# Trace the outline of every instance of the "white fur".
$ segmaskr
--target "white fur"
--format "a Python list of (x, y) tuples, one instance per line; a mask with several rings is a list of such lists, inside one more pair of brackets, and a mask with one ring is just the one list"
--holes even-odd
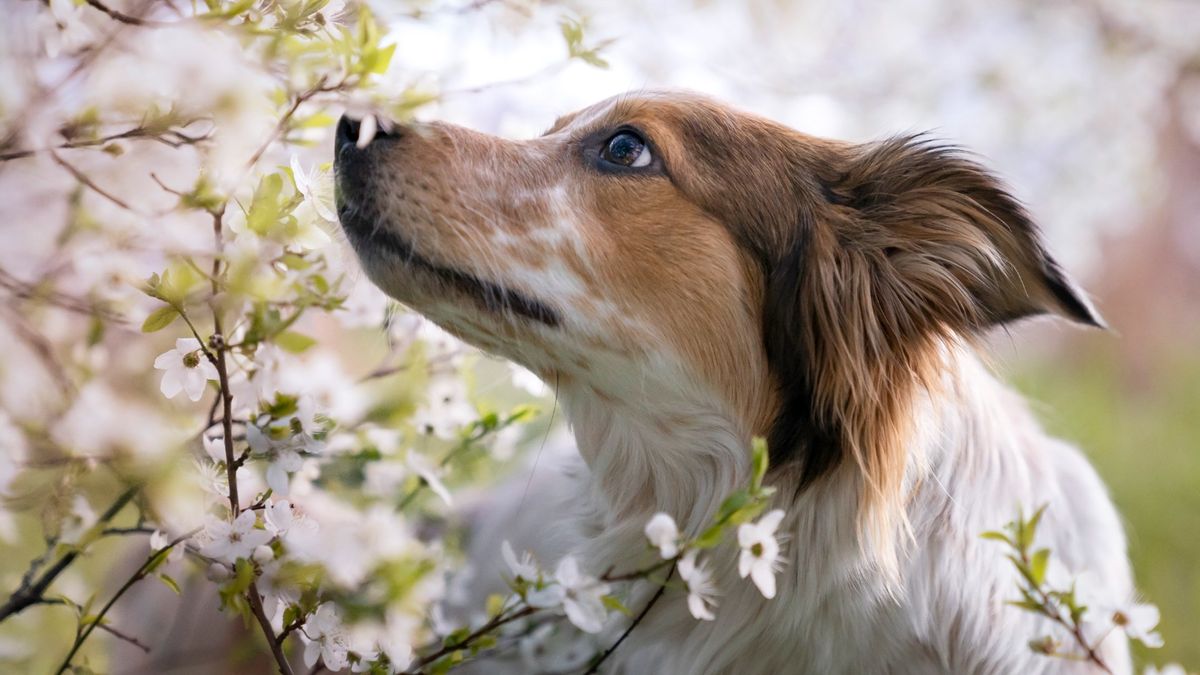
[[(889, 552), (865, 550), (856, 534), (858, 483), (851, 466), (840, 468), (829, 480), (797, 494), (794, 486), (780, 484), (775, 505), (786, 509), (784, 553), (787, 563), (779, 578), (779, 594), (769, 602), (735, 572), (735, 550), (728, 544), (710, 554), (720, 594), (715, 622), (698, 622), (687, 612), (682, 591), (670, 590), (605, 665), (606, 673), (1014, 673), (1089, 672), (1087, 665), (1033, 654), (1026, 643), (1057, 629), (1004, 602), (1018, 596), (1015, 573), (999, 545), (978, 536), (1012, 519), (1020, 506), (1028, 511), (1048, 502), (1037, 545), (1048, 546), (1074, 574), (1090, 569), (1116, 601), (1125, 600), (1132, 591), (1121, 525), (1098, 476), (1075, 449), (1044, 435), (1019, 398), (997, 382), (968, 350), (947, 352), (947, 388), (922, 404), (905, 481), (912, 536), (898, 535), (899, 586), (892, 586), (882, 568)], [(715, 398), (678, 380), (673, 389), (655, 380), (637, 400), (602, 398), (582, 387), (560, 393), (586, 467), (570, 461), (543, 467), (530, 492), (514, 491), (485, 510), (498, 514), (472, 550), (476, 560), (495, 560), (501, 539), (535, 551), (545, 568), (570, 551), (599, 571), (644, 567), (649, 552), (641, 529), (655, 511), (667, 511), (691, 534), (704, 525), (724, 496), (747, 480), (746, 436)], [(1103, 645), (1104, 657), (1117, 673), (1130, 672), (1126, 639), (1112, 634)], [(629, 604), (637, 612), (654, 588), (644, 583)], [(599, 643), (610, 643), (625, 626), (620, 621)], [(674, 420), (668, 435), (657, 422)], [(519, 512), (519, 522), (496, 527)], [(485, 564), (482, 576), (500, 571)], [(480, 671), (496, 672), (493, 662)]]

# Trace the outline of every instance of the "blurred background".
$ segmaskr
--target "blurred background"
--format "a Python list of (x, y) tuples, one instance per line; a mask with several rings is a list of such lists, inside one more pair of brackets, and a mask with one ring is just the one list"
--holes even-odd
[[(609, 0), (553, 2), (522, 0), (440, 0), (436, 2), (370, 2), (397, 47), (388, 75), (404, 92), (427, 92), (435, 99), (416, 113), (511, 137), (533, 137), (552, 125), (557, 116), (627, 90), (664, 87), (694, 89), (816, 135), (863, 141), (923, 130), (972, 150), (1005, 179), (1041, 223), (1052, 252), (1092, 296), (1112, 330), (1086, 330), (1055, 321), (1029, 321), (996, 335), (991, 344), (994, 367), (1028, 397), (1049, 430), (1082, 446), (1109, 486), (1126, 523), (1138, 586), (1161, 610), (1165, 648), (1139, 658), (1200, 667), (1200, 412), (1200, 3), (1196, 0), (845, 0), (833, 4), (811, 0)], [(33, 374), (39, 355), (18, 351), (20, 285), (42, 257), (53, 262), (56, 230), (38, 224), (66, 219), (68, 193), (59, 166), (37, 159), (0, 166), (2, 291), (13, 312), (0, 325), (7, 360), (0, 368), (0, 399), (8, 416), (19, 421), (55, 392), (51, 377)], [(121, 300), (144, 316), (150, 306), (131, 283), (163, 268), (161, 250), (98, 248), (75, 255), (91, 267), (72, 277), (80, 293), (108, 295), (123, 274)], [(312, 325), (324, 354), (360, 361), (355, 376), (311, 357), (296, 377), (343, 378), (342, 397), (389, 349), (375, 328), (349, 333)], [(173, 59), (158, 74), (196, 68), (182, 89), (219, 88), (223, 77), (243, 76), (240, 65), (211, 44), (156, 45)], [(139, 372), (146, 377), (117, 384), (154, 392), (149, 364), (156, 350), (122, 344), (87, 369), (100, 373)], [(27, 547), (0, 565), (6, 580), (18, 575), (41, 542), (36, 514), (7, 522), (0, 512), (0, 539)], [(0, 112), (20, 109), (4, 105), (23, 80), (57, 76), (65, 66), (47, 61), (26, 69), (15, 60), (0, 64)], [(167, 198), (143, 175), (131, 180), (97, 162), (108, 185)], [(351, 302), (377, 325), (385, 310), (381, 296), (363, 285)], [(571, 58), (560, 27), (564, 18), (579, 22), (589, 58)], [(313, 130), (306, 161), (329, 162), (331, 129)], [(97, 410), (93, 399), (82, 415), (63, 421), (73, 438), (87, 437)], [(163, 228), (182, 247), (208, 245), (209, 231)], [(19, 452), (0, 452), (0, 487), (18, 475)], [(31, 13), (41, 5), (33, 0), (0, 0), (0, 11)], [(87, 574), (93, 583), (117, 556), (96, 556)], [(24, 635), (0, 639), (0, 658), (23, 648)], [(55, 127), (38, 113), (21, 123), (48, 136)], [(485, 397), (517, 402), (522, 394), (505, 384)], [(106, 222), (123, 222), (111, 205), (92, 204)], [(247, 145), (256, 146), (263, 134), (247, 122)], [(106, 75), (135, 77), (127, 61)], [(112, 410), (110, 418), (141, 414), (144, 408)], [(138, 431), (146, 438), (168, 437), (168, 429)], [(167, 169), (156, 179), (180, 185)], [(56, 318), (46, 330), (68, 332)], [(30, 629), (51, 630), (49, 617)], [(17, 42), (12, 28), (0, 37)], [(124, 89), (107, 94), (119, 103)]]
[(556, 11), (492, 2), (476, 17), (449, 16), (423, 23), (395, 21), (398, 66), (449, 95), (418, 114), (520, 138), (541, 133), (558, 115), (630, 89), (672, 87), (699, 90), (813, 134), (865, 141), (903, 132), (928, 131), (978, 153), (1028, 205), (1043, 228), (1053, 253), (1091, 294), (1112, 330), (1103, 332), (1035, 320), (1012, 328), (992, 340), (995, 368), (1029, 398), (1048, 429), (1082, 446), (1107, 482), (1126, 521), (1138, 586), (1162, 611), (1165, 646), (1153, 660), (1200, 664), (1200, 486), (1200, 5), (1192, 0), (1011, 0), (984, 2), (913, 0), (822, 2), (798, 0), (700, 1), (657, 0), (566, 3), (558, 6), (586, 18), (591, 41), (613, 40), (599, 53), (609, 64), (604, 70), (578, 62), (546, 69), (561, 56)]

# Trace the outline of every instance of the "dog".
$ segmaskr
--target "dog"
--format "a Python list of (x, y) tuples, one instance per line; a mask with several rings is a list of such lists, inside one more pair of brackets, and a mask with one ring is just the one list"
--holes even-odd
[[(1087, 572), (1119, 602), (1133, 594), (1124, 536), (1117, 513), (1095, 471), (1077, 450), (1044, 434), (1020, 398), (991, 376), (977, 352), (980, 337), (992, 328), (1046, 313), (1102, 328), (1097, 311), (1047, 252), (1029, 215), (992, 174), (964, 152), (918, 134), (859, 144), (816, 138), (699, 95), (668, 91), (625, 94), (561, 118), (539, 138), (514, 142), (443, 123), (396, 125), (359, 144), (360, 121), (343, 116), (337, 131), (335, 169), (340, 221), (367, 275), (381, 289), (474, 346), (515, 361), (553, 384), (572, 428), (582, 468), (501, 513), (526, 515), (513, 529), (541, 533), (525, 541), (546, 567), (568, 550), (598, 572), (644, 566), (648, 547), (642, 529), (653, 514), (665, 511), (692, 535), (709, 523), (724, 497), (749, 481), (751, 438), (766, 438), (786, 557), (773, 601), (736, 576), (734, 546), (707, 551), (720, 594), (715, 621), (694, 621), (678, 588), (669, 590), (607, 662), (607, 673), (997, 673), (1092, 672), (1092, 665), (1034, 654), (1027, 642), (1056, 630), (1046, 621), (1007, 604), (1018, 595), (1015, 571), (996, 544), (980, 538), (1018, 513), (1047, 504), (1038, 539), (1072, 572)], [(1100, 644), (1099, 654), (1116, 673), (1131, 669), (1126, 639), (1116, 630)]]

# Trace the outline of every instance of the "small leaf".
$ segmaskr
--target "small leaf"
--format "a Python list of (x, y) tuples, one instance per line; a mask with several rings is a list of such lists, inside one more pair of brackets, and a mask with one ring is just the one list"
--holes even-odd
[(502, 610), (505, 603), (505, 597), (499, 594), (492, 594), (488, 596), (486, 603), (486, 611), (489, 616), (498, 616)]
[(604, 595), (602, 598), (603, 605), (609, 610), (619, 612), (627, 616), (632, 616), (631, 610), (626, 607), (619, 599), (612, 595)]
[(316, 339), (294, 331), (285, 331), (275, 336), (274, 341), (279, 347), (289, 352), (296, 353), (300, 353), (310, 348), (316, 344)]
[(1032, 556), (1030, 564), (1030, 576), (1035, 585), (1040, 586), (1044, 581), (1050, 554), (1050, 549), (1043, 548), (1035, 552)]
[(148, 315), (141, 326), (142, 333), (152, 333), (163, 329), (170, 325), (179, 315), (178, 310), (173, 306), (168, 305), (159, 308)]
[(762, 437), (755, 437), (752, 441), (752, 478), (751, 487), (752, 491), (756, 491), (761, 487), (763, 479), (767, 471), (769, 463), (769, 455), (766, 442)]
[(155, 575), (161, 582), (174, 591), (176, 595), (181, 595), (181, 589), (178, 583), (170, 576), (164, 573), (162, 574)]
[(1012, 545), (1013, 543), (1009, 537), (1003, 533), (998, 531), (986, 531), (980, 535), (980, 538), (1004, 542)]

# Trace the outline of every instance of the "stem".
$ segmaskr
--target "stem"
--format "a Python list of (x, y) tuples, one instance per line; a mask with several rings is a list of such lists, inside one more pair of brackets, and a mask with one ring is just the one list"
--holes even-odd
[(672, 565), (667, 577), (641, 611), (621, 635), (591, 666), (584, 675), (592, 675), (598, 672), (600, 667), (632, 632), (664, 594), (667, 586), (675, 571), (675, 565)]
[(74, 657), (95, 628), (100, 625), (106, 615), (120, 598), (135, 584), (149, 574), (152, 569), (157, 566), (169, 551), (177, 545), (197, 533), (198, 529), (177, 537), (162, 548), (154, 552), (105, 604), (86, 628), (79, 632), (72, 647), (57, 670), (55, 675), (60, 675), (66, 671)]
[[(33, 574), (42, 561), (35, 561), (26, 574), (21, 585), (0, 608), (0, 622), (32, 605), (39, 604), (43, 599), (43, 595), (52, 582), (75, 561), (81, 551), (72, 550), (61, 558), (35, 582), (32, 581)], [(107, 523), (132, 500), (138, 491), (139, 487), (131, 487), (119, 496), (99, 518), (98, 523)]]
[(473, 642), (481, 637), (502, 626), (535, 613), (538, 609), (530, 606), (526, 606), (506, 616), (503, 611), (481, 627), (458, 642), (446, 645), (429, 655), (416, 662), (409, 671), (406, 671), (406, 675), (414, 675), (421, 672), (424, 667), (453, 652), (467, 647)]
[[(1084, 650), (1085, 660), (1089, 661), (1110, 675), (1114, 675), (1112, 671), (1096, 652), (1094, 647), (1088, 643), (1078, 622), (1073, 621), (1069, 623), (1062, 617), (1056, 602), (1038, 585), (1030, 584), (1031, 589), (1036, 593), (1042, 606), (1042, 614), (1063, 627), (1071, 634), (1078, 646)], [(1023, 563), (1028, 566), (1030, 562), (1029, 556), (1025, 550), (1020, 550), (1019, 554)]]

